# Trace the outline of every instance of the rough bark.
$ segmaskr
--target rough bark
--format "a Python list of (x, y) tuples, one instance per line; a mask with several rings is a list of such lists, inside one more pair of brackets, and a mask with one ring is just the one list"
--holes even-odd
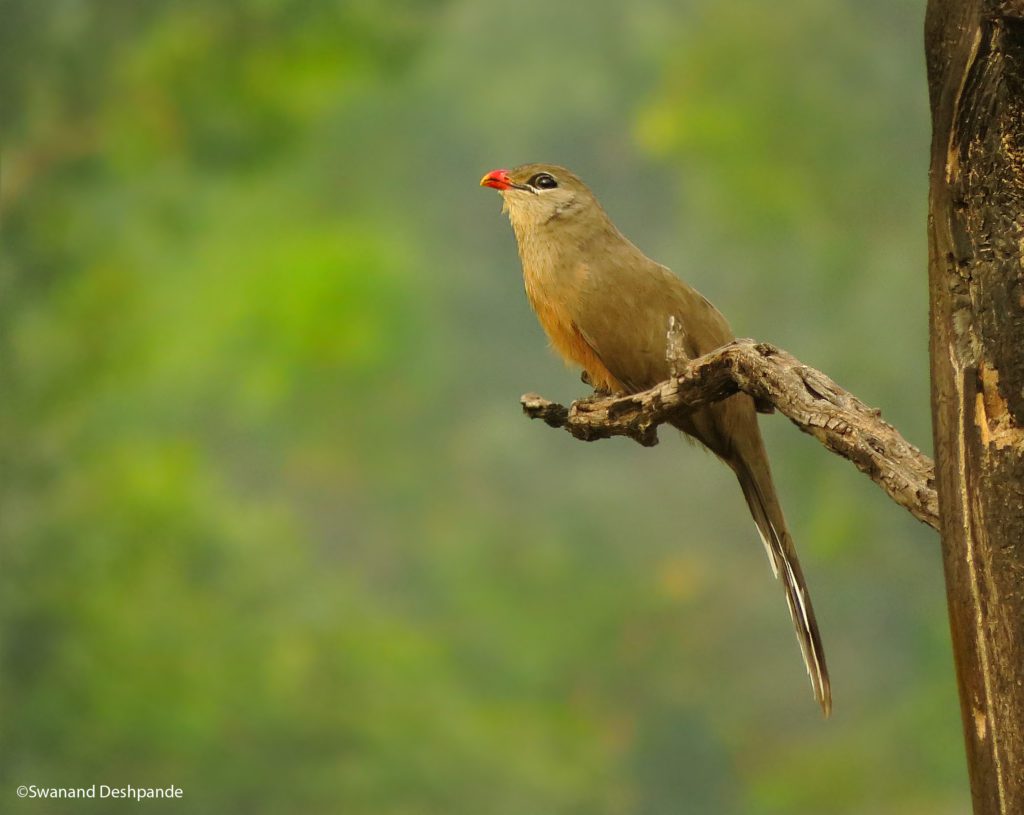
[(690, 411), (742, 391), (752, 396), (761, 405), (771, 405), (834, 452), (846, 458), (875, 481), (894, 500), (926, 524), (938, 528), (938, 510), (932, 461), (907, 441), (873, 409), (861, 402), (826, 376), (773, 346), (740, 339), (684, 366), (675, 377), (641, 393), (618, 397), (599, 397), (575, 402), (569, 409), (530, 393), (521, 398), (527, 416), (542, 419), (553, 427), (563, 427), (575, 437), (586, 441), (625, 435), (646, 446), (657, 444), (657, 426), (679, 413)]
[(925, 36), (933, 126), (929, 213), (932, 406), (943, 551), (949, 610), (974, 808), (977, 815), (1024, 813), (1024, 363), (1024, 19), (1024, 0), (929, 0)]

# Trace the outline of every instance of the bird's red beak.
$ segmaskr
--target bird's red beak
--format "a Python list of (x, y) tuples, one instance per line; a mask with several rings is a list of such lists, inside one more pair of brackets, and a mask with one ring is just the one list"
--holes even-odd
[(509, 189), (514, 185), (509, 177), (508, 171), (504, 169), (497, 169), (486, 174), (480, 181), (480, 185), (493, 188), (502, 191)]

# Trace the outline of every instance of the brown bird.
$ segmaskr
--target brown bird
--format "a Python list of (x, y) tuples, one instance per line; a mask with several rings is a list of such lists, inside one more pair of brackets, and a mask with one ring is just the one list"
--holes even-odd
[[(693, 359), (720, 347), (735, 338), (725, 318), (706, 298), (643, 253), (617, 229), (587, 186), (571, 171), (554, 165), (528, 164), (509, 170), (495, 170), (482, 177), (481, 185), (499, 190), (516, 236), (527, 296), (554, 348), (569, 363), (580, 366), (595, 389), (615, 393), (629, 393), (646, 389), (670, 377), (669, 333), (673, 333), (674, 354)], [(727, 463), (736, 475), (776, 576), (781, 578), (814, 694), (827, 718), (831, 710), (831, 688), (820, 636), (802, 570), (775, 490), (753, 400), (745, 394), (737, 394), (672, 422)]]

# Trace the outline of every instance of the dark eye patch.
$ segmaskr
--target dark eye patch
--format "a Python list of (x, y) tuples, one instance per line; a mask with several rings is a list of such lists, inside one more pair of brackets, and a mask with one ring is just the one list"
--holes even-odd
[(533, 175), (528, 182), (529, 186), (538, 189), (552, 189), (558, 186), (556, 179), (551, 174), (544, 172)]

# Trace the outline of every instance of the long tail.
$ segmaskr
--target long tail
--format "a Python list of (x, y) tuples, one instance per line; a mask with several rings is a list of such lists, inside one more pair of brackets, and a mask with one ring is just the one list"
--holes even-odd
[(830, 715), (832, 703), (830, 681), (819, 631), (804, 576), (775, 491), (763, 446), (757, 444), (754, 450), (729, 462), (736, 474), (776, 576), (782, 580), (788, 605), (814, 694), (826, 718)]

